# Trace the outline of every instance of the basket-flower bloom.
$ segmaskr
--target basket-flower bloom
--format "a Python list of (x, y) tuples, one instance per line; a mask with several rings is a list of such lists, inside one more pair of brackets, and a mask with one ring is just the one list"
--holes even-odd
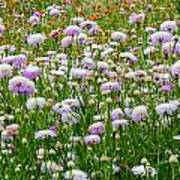
[(26, 96), (32, 95), (35, 91), (35, 87), (34, 82), (33, 82), (30, 80), (24, 77), (20, 76), (16, 76), (14, 77), (11, 79), (10, 79), (8, 88), (9, 88), (10, 91), (16, 94), (21, 95), (28, 95)]

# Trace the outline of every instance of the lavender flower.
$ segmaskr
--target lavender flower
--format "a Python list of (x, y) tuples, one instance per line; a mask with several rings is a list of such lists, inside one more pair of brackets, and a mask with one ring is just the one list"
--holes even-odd
[(171, 32), (171, 33), (175, 32), (178, 28), (175, 21), (167, 21), (163, 22), (160, 26), (160, 30), (163, 31)]
[(111, 114), (111, 118), (113, 121), (116, 120), (120, 119), (124, 117), (124, 115), (123, 111), (119, 108), (115, 109), (114, 109)]
[(103, 93), (117, 92), (121, 90), (121, 86), (119, 82), (108, 82), (101, 84), (100, 88)]
[(128, 123), (129, 125), (128, 120), (124, 119), (118, 119), (113, 121), (112, 120), (112, 124), (113, 130), (117, 130), (120, 126), (128, 125)]
[(73, 78), (81, 79), (82, 78), (87, 78), (91, 76), (92, 76), (92, 72), (86, 69), (76, 68), (72, 68), (71, 70), (71, 74)]
[(60, 10), (57, 8), (55, 7), (51, 9), (49, 13), (51, 17), (52, 16), (56, 16), (56, 17), (60, 15)]
[(145, 14), (143, 13), (137, 14), (133, 12), (130, 16), (129, 19), (129, 23), (132, 24), (140, 23), (140, 22), (144, 21), (145, 17)]
[(118, 42), (123, 42), (127, 39), (127, 35), (121, 32), (115, 31), (117, 32), (112, 32), (111, 37), (112, 40)]
[(168, 54), (166, 55), (171, 54), (180, 55), (180, 43), (178, 42), (171, 41), (171, 42), (164, 43), (162, 46), (162, 51), (163, 49), (164, 54)]
[(18, 54), (20, 55), (14, 55), (8, 56), (3, 58), (2, 61), (4, 63), (12, 64), (13, 67), (17, 69), (21, 69), (20, 68), (25, 66), (27, 63), (27, 56), (23, 54)]
[(142, 105), (135, 107), (132, 112), (132, 119), (133, 121), (138, 122), (145, 119), (145, 118), (148, 114), (147, 113), (147, 107), (143, 105)]
[(13, 69), (11, 65), (7, 64), (0, 64), (0, 80), (6, 77), (7, 77), (11, 76), (12, 72)]
[(65, 36), (61, 41), (61, 47), (65, 48), (71, 46), (73, 42), (73, 40), (72, 36)]
[(28, 79), (24, 77), (18, 76), (13, 77), (12, 79), (10, 79), (8, 88), (9, 88), (10, 91), (16, 94), (23, 95), (28, 95), (26, 96), (32, 95), (35, 91), (35, 86), (33, 82)]
[(61, 102), (62, 106), (67, 105), (71, 107), (72, 108), (79, 108), (80, 107), (80, 103), (78, 99), (74, 99), (70, 98), (72, 99), (66, 99)]
[(178, 61), (174, 63), (171, 67), (171, 72), (174, 77), (180, 77), (180, 60), (178, 60)]
[(134, 62), (134, 63), (138, 61), (138, 58), (136, 56), (129, 52), (122, 52), (124, 53), (120, 53), (120, 56), (129, 60), (132, 62)]
[(26, 68), (23, 72), (23, 76), (27, 78), (32, 79), (32, 80), (35, 79), (40, 76), (41, 72), (40, 68), (36, 66), (29, 65), (27, 68), (26, 66)]
[(3, 35), (5, 29), (4, 25), (0, 24), (0, 36)]
[(41, 130), (35, 133), (35, 139), (39, 139), (42, 140), (49, 137), (53, 138), (57, 136), (56, 132), (52, 130), (46, 129), (45, 130)]
[(91, 124), (88, 129), (88, 132), (89, 130), (90, 134), (94, 134), (98, 135), (103, 134), (105, 130), (105, 126), (104, 126), (103, 122), (97, 122), (92, 124)]
[(35, 25), (40, 24), (41, 19), (40, 19), (39, 15), (35, 14), (34, 14), (28, 19), (28, 23), (29, 23), (34, 26)]
[(177, 101), (170, 101), (172, 102), (163, 103), (156, 106), (156, 108), (155, 108), (157, 113), (162, 116), (165, 115), (172, 115), (179, 107), (180, 103)]
[(82, 31), (81, 28), (77, 27), (79, 26), (73, 25), (71, 25), (67, 27), (64, 31), (65, 34), (69, 36), (78, 36), (81, 32)]
[(162, 92), (168, 93), (169, 92), (173, 89), (174, 86), (173, 85), (171, 82), (165, 82), (165, 84), (163, 84), (160, 90)]
[(80, 27), (83, 29), (85, 29), (85, 28), (89, 30), (93, 28), (97, 27), (97, 23), (95, 21), (85, 20), (87, 21), (83, 21), (80, 23)]
[(64, 179), (71, 180), (71, 179), (76, 180), (89, 180), (87, 173), (83, 171), (77, 169), (73, 169), (69, 171), (67, 171), (65, 172)]
[(31, 110), (36, 109), (41, 109), (45, 106), (46, 100), (45, 102), (45, 98), (41, 97), (37, 97), (35, 98), (31, 98), (27, 100), (26, 105), (27, 109)]
[(44, 41), (46, 38), (44, 34), (38, 33), (37, 34), (33, 34), (28, 36), (27, 39), (27, 41), (28, 45), (36, 47), (40, 46)]
[(99, 135), (88, 135), (84, 137), (84, 140), (85, 144), (89, 145), (98, 144), (101, 142), (101, 139)]
[(150, 38), (151, 40), (152, 45), (154, 46), (161, 45), (164, 43), (169, 42), (172, 40), (172, 34), (168, 32), (162, 31), (158, 31), (154, 33), (153, 33)]

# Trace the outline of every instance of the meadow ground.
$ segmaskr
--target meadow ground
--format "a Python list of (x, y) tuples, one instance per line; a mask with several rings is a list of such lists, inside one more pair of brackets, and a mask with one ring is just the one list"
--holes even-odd
[(180, 1), (174, 0), (61, 0), (2, 0), (0, 4), (0, 129), (1, 136), (0, 157), (0, 180), (45, 180), (49, 179), (98, 180), (132, 180), (137, 179), (180, 180), (180, 35)]

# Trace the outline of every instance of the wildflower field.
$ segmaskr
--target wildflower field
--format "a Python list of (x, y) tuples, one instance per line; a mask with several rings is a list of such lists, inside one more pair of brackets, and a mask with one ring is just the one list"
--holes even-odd
[(142, 180), (180, 180), (180, 1), (176, 0), (1, 0), (0, 5), (0, 150), (0, 180)]

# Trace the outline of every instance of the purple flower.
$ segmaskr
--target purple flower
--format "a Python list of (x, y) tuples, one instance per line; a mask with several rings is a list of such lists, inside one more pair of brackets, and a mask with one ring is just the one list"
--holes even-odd
[(175, 21), (167, 21), (163, 22), (160, 26), (160, 29), (161, 31), (165, 31), (173, 33), (174, 32), (178, 29)]
[(65, 34), (69, 36), (77, 36), (81, 33), (82, 29), (75, 25), (71, 25), (67, 27), (64, 31)]
[(88, 135), (84, 137), (84, 141), (86, 145), (88, 145), (99, 144), (101, 141), (101, 139), (99, 135)]
[(86, 69), (76, 68), (72, 68), (71, 70), (71, 74), (73, 78), (81, 79), (82, 78), (87, 78), (91, 76), (92, 76), (92, 72), (90, 70)]
[(4, 25), (0, 24), (0, 36), (3, 35), (5, 29)]
[(180, 43), (178, 42), (171, 41), (171, 42), (164, 43), (162, 46), (162, 49), (165, 54), (171, 54), (180, 55)]
[(9, 88), (10, 91), (16, 94), (23, 95), (28, 95), (26, 96), (32, 95), (35, 91), (35, 86), (33, 82), (28, 79), (24, 77), (18, 76), (13, 77), (12, 79), (10, 79), (8, 88)]
[(82, 21), (80, 24), (80, 26), (82, 29), (87, 28), (89, 30), (93, 28), (97, 27), (97, 23), (95, 21), (85, 20), (87, 21)]
[(111, 118), (113, 121), (116, 120), (120, 119), (124, 117), (124, 115), (123, 111), (119, 108), (115, 109), (114, 109), (111, 114)]
[(27, 37), (27, 41), (28, 45), (32, 46), (37, 47), (43, 43), (46, 38), (44, 34), (38, 33), (36, 34), (32, 34)]
[(2, 78), (11, 76), (12, 72), (13, 69), (11, 65), (7, 64), (0, 64), (0, 79), (2, 79)]
[(100, 88), (103, 93), (117, 92), (121, 90), (121, 86), (119, 82), (108, 82), (101, 84), (101, 87)]
[(90, 134), (94, 134), (98, 135), (103, 134), (105, 130), (105, 126), (104, 126), (103, 122), (97, 122), (92, 124), (91, 124), (88, 129), (88, 132), (89, 130)]
[(128, 123), (129, 125), (128, 120), (124, 119), (118, 119), (113, 121), (112, 120), (112, 124), (113, 130), (117, 130), (120, 126), (128, 125)]
[(133, 12), (129, 17), (129, 23), (132, 24), (140, 23), (140, 22), (144, 21), (145, 15), (144, 13), (137, 14)]
[(28, 24), (29, 23), (34, 26), (35, 25), (40, 24), (41, 19), (40, 18), (37, 14), (33, 14), (28, 20)]
[(77, 38), (77, 40), (80, 45), (84, 45), (85, 44), (87, 39), (87, 35), (84, 33), (80, 33)]
[(95, 64), (92, 58), (86, 57), (82, 60), (81, 64), (82, 64), (84, 68), (93, 69), (95, 66)]
[(99, 26), (94, 26), (96, 27), (91, 27), (93, 28), (89, 29), (88, 34), (91, 35), (95, 35), (103, 31), (102, 30)]
[(180, 104), (178, 101), (171, 101), (169, 102), (160, 104), (155, 107), (157, 108), (155, 108), (157, 113), (162, 116), (167, 114), (168, 115), (172, 115), (178, 108)]
[(163, 92), (170, 92), (173, 88), (174, 87), (172, 83), (170, 82), (165, 82), (164, 86), (163, 84), (160, 90)]
[(55, 7), (51, 9), (49, 13), (50, 15), (51, 16), (56, 16), (56, 17), (60, 15), (60, 10)]
[(56, 103), (52, 108), (53, 111), (62, 115), (65, 115), (71, 113), (72, 111), (71, 107), (68, 105), (63, 105), (63, 107), (61, 103)]
[(123, 58), (125, 58), (131, 61), (131, 62), (135, 62), (134, 63), (138, 61), (137, 55), (136, 57), (134, 54), (133, 54), (129, 52), (123, 52), (119, 54), (121, 55), (120, 56)]
[(41, 130), (35, 133), (35, 139), (41, 139), (41, 140), (49, 137), (53, 138), (57, 136), (56, 132), (54, 130), (46, 129), (45, 130)]
[(67, 105), (71, 107), (72, 108), (79, 108), (80, 107), (80, 103), (78, 99), (77, 99), (69, 98), (71, 99), (66, 99), (61, 102), (62, 105)]
[(32, 79), (32, 80), (35, 79), (40, 76), (41, 72), (40, 68), (39, 67), (30, 65), (31, 66), (26, 67), (26, 68), (23, 72), (23, 76), (27, 78)]
[(136, 122), (138, 122), (142, 120), (144, 120), (147, 115), (147, 107), (143, 105), (141, 105), (136, 107), (135, 107), (132, 112), (132, 120)]
[(171, 67), (171, 72), (174, 77), (180, 77), (180, 60), (178, 60), (178, 61), (174, 63)]
[(164, 43), (169, 42), (172, 40), (172, 34), (168, 32), (163, 31), (160, 31), (153, 33), (150, 37), (152, 45), (154, 46), (161, 45)]
[(8, 56), (3, 58), (2, 61), (4, 63), (12, 64), (13, 67), (17, 69), (18, 69), (25, 66), (27, 62), (27, 56), (23, 54), (18, 54), (20, 55), (14, 55)]
[(72, 36), (65, 36), (61, 41), (61, 46), (64, 48), (71, 46), (73, 42), (73, 40)]
[(111, 37), (112, 40), (118, 42), (123, 42), (127, 39), (127, 35), (121, 32), (115, 31), (116, 32), (112, 32)]

